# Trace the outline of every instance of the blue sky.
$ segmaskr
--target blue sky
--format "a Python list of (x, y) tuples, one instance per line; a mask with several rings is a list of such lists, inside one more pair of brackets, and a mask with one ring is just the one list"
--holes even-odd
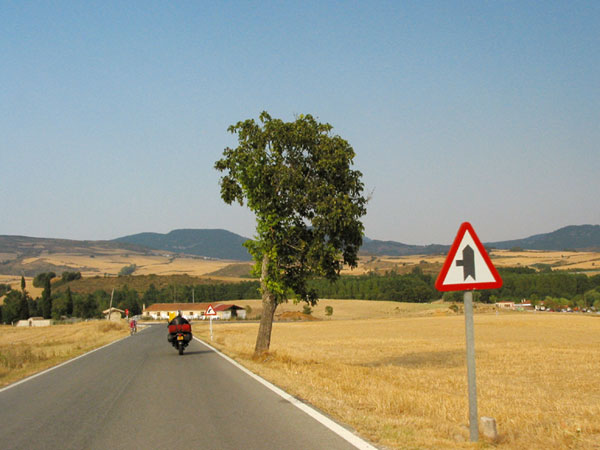
[(186, 2), (56, 2), (0, 1), (0, 193), (1, 203), (0, 234), (77, 239), (109, 239), (145, 231), (164, 232), (179, 228), (224, 228), (251, 238), (254, 228), (253, 214), (245, 208), (225, 205), (219, 197), (218, 174), (213, 167), (225, 147), (236, 145), (235, 137), (226, 132), (229, 125), (267, 111), (273, 116), (292, 121), (297, 114), (312, 114), (350, 142), (357, 154), (354, 168), (361, 171), (367, 192), (373, 193), (364, 222), (367, 237), (416, 244), (451, 243), (461, 222), (470, 220), (482, 241), (516, 239), (574, 224), (600, 224), (600, 2), (457, 1), (421, 2)]

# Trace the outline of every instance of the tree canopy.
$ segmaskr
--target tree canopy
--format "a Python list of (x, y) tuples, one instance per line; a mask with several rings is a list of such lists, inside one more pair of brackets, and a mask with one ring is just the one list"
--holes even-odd
[(355, 152), (347, 141), (331, 133), (332, 125), (319, 123), (310, 115), (299, 115), (294, 122), (284, 122), (262, 112), (258, 123), (251, 119), (234, 124), (227, 130), (238, 137), (238, 147), (224, 149), (223, 158), (216, 162), (215, 168), (224, 174), (220, 181), (222, 199), (227, 203), (245, 204), (255, 213), (257, 224), (255, 239), (245, 243), (256, 262), (255, 271), (261, 275), (261, 291), (263, 298), (263, 314), (255, 352), (260, 353), (269, 349), (272, 319), (277, 305), (292, 296), (312, 304), (317, 302), (316, 290), (307, 288), (307, 279), (317, 276), (335, 280), (344, 265), (356, 266), (358, 249), (362, 243), (363, 227), (360, 218), (367, 212), (360, 172), (351, 169)]

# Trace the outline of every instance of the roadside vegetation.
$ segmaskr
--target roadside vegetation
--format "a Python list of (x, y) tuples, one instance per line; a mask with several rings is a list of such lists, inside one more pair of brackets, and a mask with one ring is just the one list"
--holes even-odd
[(11, 383), (75, 357), (127, 335), (129, 330), (126, 322), (91, 321), (67, 325), (59, 325), (37, 328), (0, 326), (0, 387)]

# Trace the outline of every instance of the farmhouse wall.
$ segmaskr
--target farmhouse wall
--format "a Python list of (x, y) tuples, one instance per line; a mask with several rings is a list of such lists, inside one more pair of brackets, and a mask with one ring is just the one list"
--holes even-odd
[(48, 319), (37, 319), (29, 318), (31, 319), (23, 320), (19, 320), (16, 325), (18, 327), (46, 327), (51, 325), (52, 324), (52, 320)]

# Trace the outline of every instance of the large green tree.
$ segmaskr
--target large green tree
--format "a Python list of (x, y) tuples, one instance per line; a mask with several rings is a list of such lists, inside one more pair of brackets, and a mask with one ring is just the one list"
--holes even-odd
[(56, 274), (53, 272), (44, 272), (36, 275), (33, 280), (33, 286), (36, 287), (41, 288), (39, 287), (44, 287), (45, 285), (46, 278), (50, 279), (50, 280), (56, 277)]
[(346, 140), (332, 133), (332, 125), (317, 122), (311, 115), (299, 115), (293, 123), (275, 119), (263, 111), (258, 123), (252, 119), (241, 121), (229, 127), (228, 131), (238, 136), (237, 148), (225, 148), (222, 159), (216, 161), (215, 168), (224, 174), (220, 181), (222, 199), (227, 203), (246, 204), (255, 213), (257, 224), (255, 239), (245, 244), (255, 259), (255, 271), (260, 277), (263, 309), (255, 349), (256, 357), (269, 349), (274, 314), (278, 304), (292, 296), (313, 305), (317, 302), (316, 292), (307, 287), (307, 280), (315, 276), (336, 280), (344, 264), (355, 267), (357, 263), (357, 253), (362, 243), (363, 227), (360, 219), (367, 211), (360, 171), (351, 169), (355, 152)]
[(83, 318), (85, 319), (99, 316), (98, 305), (96, 298), (93, 294), (89, 294), (85, 295), (79, 295), (74, 298), (73, 316)]
[(22, 296), (20, 292), (16, 290), (12, 290), (5, 296), (2, 308), (2, 312), (3, 322), (10, 324), (14, 321), (20, 319), (20, 303)]
[(70, 317), (72, 317), (74, 304), (73, 303), (72, 293), (70, 287), (67, 287), (66, 294), (66, 314)]

